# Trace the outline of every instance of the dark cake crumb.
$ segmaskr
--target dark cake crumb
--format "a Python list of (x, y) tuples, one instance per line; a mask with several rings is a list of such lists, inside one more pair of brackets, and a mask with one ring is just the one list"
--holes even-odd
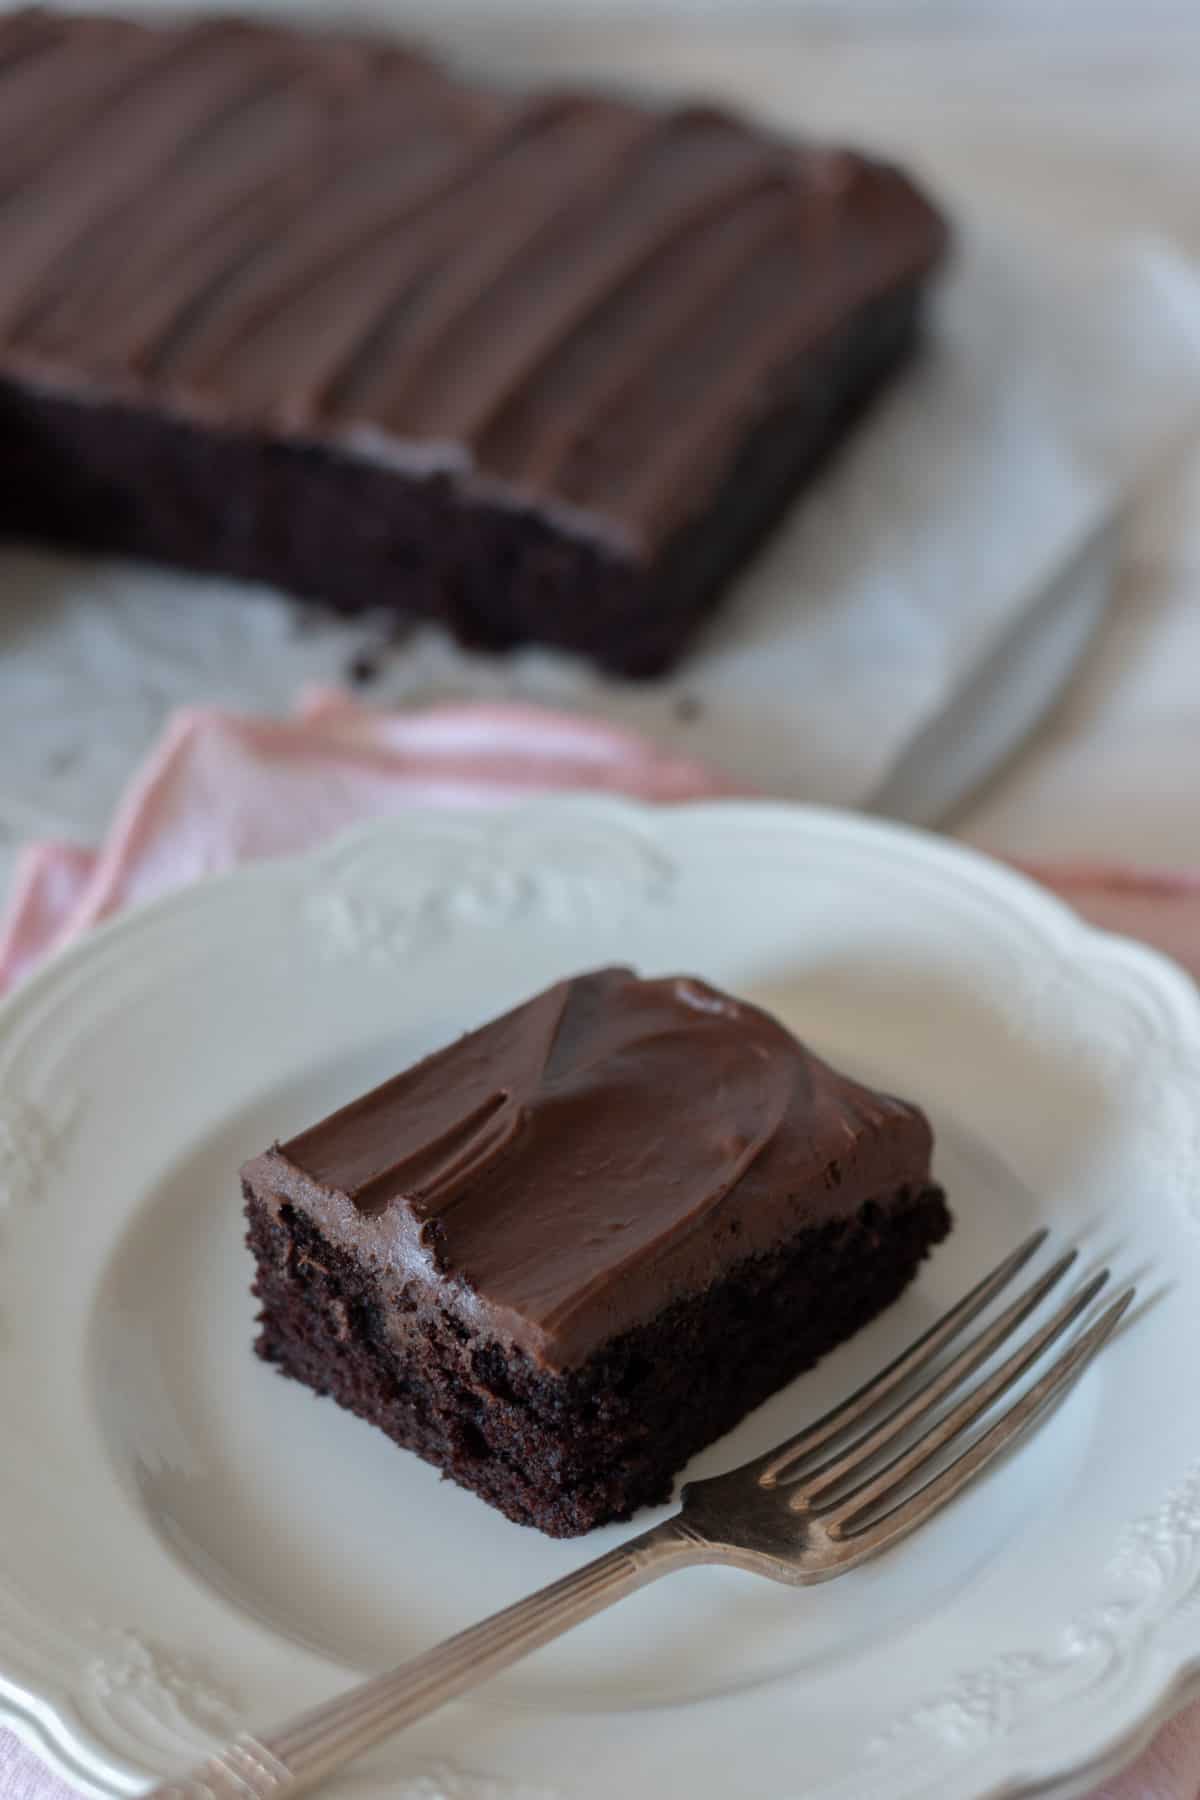
[(930, 1175), (931, 1131), (918, 1110), (838, 1076), (767, 1015), (691, 978), (642, 982), (626, 970), (605, 970), (556, 985), (247, 1165), (242, 1177), (260, 1311), (259, 1355), (369, 1421), (519, 1522), (565, 1537), (664, 1500), (687, 1459), (891, 1303), (951, 1226), (944, 1196)]
[[(777, 1257), (749, 1258), (704, 1295), (668, 1308), (655, 1322), (617, 1338), (581, 1369), (561, 1377), (540, 1370), (522, 1353), (463, 1337), (457, 1323), (432, 1308), (406, 1337), (388, 1328), (388, 1293), (349, 1257), (325, 1244), (295, 1216), (277, 1224), (252, 1196), (248, 1200), (249, 1237), (258, 1270), (254, 1292), (262, 1304), (257, 1353), (280, 1370), (360, 1416), (516, 1521), (557, 1537), (574, 1536), (670, 1499), (674, 1476), (690, 1457), (868, 1322), (903, 1292), (930, 1248), (945, 1236), (951, 1224), (942, 1193), (934, 1187), (893, 1197), (881, 1221), (861, 1219), (806, 1235)], [(318, 1250), (302, 1282), (287, 1278), (286, 1259), (295, 1234)]]

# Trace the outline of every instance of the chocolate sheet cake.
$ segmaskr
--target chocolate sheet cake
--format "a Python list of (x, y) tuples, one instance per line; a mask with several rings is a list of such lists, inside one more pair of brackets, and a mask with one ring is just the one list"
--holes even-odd
[(0, 19), (0, 530), (263, 581), (350, 611), (376, 607), (444, 621), (464, 642), (497, 649), (533, 640), (577, 651), (618, 672), (653, 675), (675, 659), (727, 580), (914, 339), (921, 294), (945, 246), (941, 217), (900, 171), (847, 151), (788, 144), (703, 105), (661, 112), (576, 91), (513, 96), (465, 84), (403, 47), (220, 18), (165, 26), (31, 9)]
[(668, 1497), (673, 1476), (690, 1456), (894, 1300), (950, 1225), (944, 1197), (930, 1175), (932, 1132), (918, 1109), (860, 1086), (832, 1070), (768, 1015), (691, 978), (641, 980), (626, 969), (606, 969), (559, 983), (249, 1163), (242, 1174), (261, 1316), (260, 1356), (371, 1422), (515, 1519), (556, 1535), (576, 1534)]

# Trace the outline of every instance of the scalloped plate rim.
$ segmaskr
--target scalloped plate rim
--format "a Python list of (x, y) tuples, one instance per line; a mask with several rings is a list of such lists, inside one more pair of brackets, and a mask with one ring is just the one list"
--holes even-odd
[[(222, 896), (252, 882), (285, 885), (343, 857), (356, 846), (383, 846), (435, 827), (471, 832), (519, 820), (571, 821), (592, 818), (633, 826), (649, 836), (684, 819), (690, 832), (729, 824), (791, 831), (809, 824), (912, 850), (947, 873), (974, 876), (985, 890), (1001, 894), (1043, 937), (1089, 949), (1088, 968), (1101, 977), (1104, 963), (1122, 962), (1169, 1002), (1172, 1018), (1195, 1034), (1187, 1049), (1200, 1050), (1200, 996), (1188, 975), (1167, 956), (1134, 940), (1087, 924), (1062, 900), (1039, 887), (1033, 879), (977, 849), (901, 823), (821, 805), (770, 801), (719, 800), (661, 808), (606, 796), (557, 796), (500, 808), (424, 809), (399, 817), (362, 824), (305, 853), (270, 859), (207, 877), (105, 921), (49, 961), (0, 1004), (0, 1042), (28, 1005), (72, 971), (137, 936), (157, 921), (223, 901)], [(62, 1692), (41, 1694), (0, 1673), (0, 1720), (59, 1777), (99, 1800), (127, 1800), (150, 1784), (142, 1772), (111, 1749)], [(963, 1785), (962, 1800), (1033, 1800), (1037, 1795), (1077, 1796), (1113, 1776), (1144, 1748), (1173, 1715), (1200, 1695), (1200, 1652), (1174, 1655), (1135, 1719), (1099, 1736), (1092, 1754), (1056, 1764), (1050, 1757), (1037, 1774), (1014, 1766), (1010, 1774), (985, 1786)], [(1167, 1663), (1170, 1653), (1150, 1646), (1147, 1653)]]

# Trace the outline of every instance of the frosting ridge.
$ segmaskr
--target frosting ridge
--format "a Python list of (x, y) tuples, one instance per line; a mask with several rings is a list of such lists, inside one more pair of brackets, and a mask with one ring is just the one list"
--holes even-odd
[(225, 17), (172, 25), (21, 10), (0, 20), (0, 364), (26, 379), (158, 408), (239, 431), (336, 444), (356, 454), (375, 441), (400, 455), (418, 445), (456, 445), (453, 465), (520, 503), (552, 503), (615, 542), (654, 549), (705, 499), (689, 489), (697, 470), (718, 474), (743, 441), (746, 412), (848, 315), (929, 272), (945, 248), (942, 219), (900, 171), (851, 152), (792, 145), (709, 105), (662, 111), (566, 90), (523, 98), (469, 87), (415, 52), (366, 39), (302, 33)]
[(296, 1196), (326, 1234), (418, 1284), (436, 1282), (471, 1327), (520, 1344), (539, 1359), (564, 1366), (677, 1295), (702, 1289), (734, 1261), (771, 1250), (803, 1228), (854, 1216), (868, 1199), (928, 1182), (932, 1135), (920, 1111), (840, 1077), (766, 1013), (688, 976), (644, 981), (627, 969), (609, 968), (564, 981), (380, 1086), (251, 1165), (256, 1187)]

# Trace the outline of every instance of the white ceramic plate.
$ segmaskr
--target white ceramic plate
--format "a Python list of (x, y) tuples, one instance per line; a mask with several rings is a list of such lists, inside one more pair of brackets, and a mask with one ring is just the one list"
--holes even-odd
[(949, 845), (847, 815), (747, 806), (654, 813), (608, 804), (558, 804), (497, 816), (413, 817), (301, 862), (261, 866), (130, 916), (61, 959), (9, 1001), (0, 1030), (0, 1715), (92, 1795), (130, 1794), (241, 1723), (266, 1725), (564, 1572), (621, 1535), (557, 1544), (510, 1524), (369, 1429), (255, 1362), (235, 1171), (244, 1156), (551, 978), (610, 958), (698, 972), (767, 1003), (830, 1056), (929, 1105), (959, 1225), (903, 1302), (697, 1462), (712, 1471), (767, 1445), (855, 1384), (1039, 1220), (1140, 1282), (1145, 1299), (1117, 1341), (1037, 1436), (902, 1550), (840, 1582), (801, 1594), (729, 1572), (692, 1571), (638, 1596), (348, 1773), (336, 1791), (370, 1798), (620, 1800), (974, 1800), (1032, 1790), (1077, 1793), (1137, 1747), (1164, 1712), (1200, 1684), (1200, 1415), (1197, 1411), (1200, 1137), (1200, 1002), (1184, 978), (1143, 949), (1095, 934), (1017, 877)]

